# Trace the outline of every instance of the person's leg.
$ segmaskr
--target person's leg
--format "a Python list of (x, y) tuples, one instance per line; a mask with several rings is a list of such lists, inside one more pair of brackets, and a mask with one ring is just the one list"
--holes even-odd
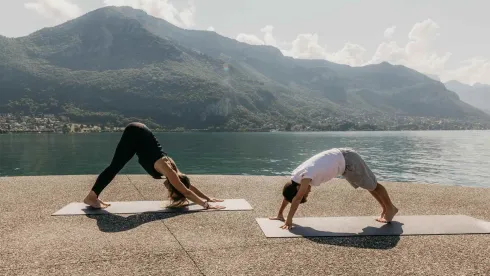
[(344, 175), (347, 180), (355, 187), (360, 187), (369, 191), (372, 195), (382, 207), (382, 214), (375, 220), (382, 222), (390, 222), (398, 210), (392, 203), (384, 187), (378, 183), (376, 177), (358, 153), (352, 150), (343, 150), (346, 164), (346, 167)]
[(384, 222), (390, 222), (399, 210), (393, 204), (389, 196), (387, 191), (384, 186), (378, 183), (377, 184), (376, 188), (373, 192), (379, 197), (381, 201), (384, 206), (384, 215), (377, 221)]
[(131, 159), (136, 153), (138, 129), (134, 127), (130, 126), (125, 129), (119, 142), (117, 146), (112, 160), (110, 164), (98, 177), (90, 192), (85, 199), (84, 203), (91, 206), (95, 208), (104, 208), (110, 205), (105, 203), (98, 198), (100, 194), (106, 187), (114, 178), (117, 174)]
[[(365, 189), (370, 182), (366, 182), (370, 180), (364, 164), (361, 157), (354, 150), (350, 149), (344, 149), (340, 149), (343, 154), (345, 161), (345, 170), (343, 175), (353, 188), (357, 189), (357, 188), (361, 187)], [(368, 189), (373, 196), (379, 203), (382, 208), (382, 212), (378, 219), (383, 218), (385, 211), (385, 207), (378, 193), (374, 191), (376, 189), (372, 181), (371, 184), (372, 188)]]
[(378, 219), (377, 219), (378, 221), (383, 218), (386, 212), (386, 206), (384, 202), (379, 194), (377, 190), (372, 190), (374, 191), (369, 191), (374, 198), (375, 198), (382, 208), (382, 212)]

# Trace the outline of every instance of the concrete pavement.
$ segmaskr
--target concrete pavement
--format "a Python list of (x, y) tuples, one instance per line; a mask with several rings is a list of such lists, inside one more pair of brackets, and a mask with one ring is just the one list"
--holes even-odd
[[(276, 239), (266, 238), (255, 221), (255, 217), (267, 217), (275, 215), (281, 201), (281, 189), (286, 177), (198, 175), (190, 175), (191, 181), (209, 195), (221, 198), (245, 198), (253, 207), (254, 211), (205, 212), (178, 214), (150, 214), (87, 216), (50, 216), (69, 202), (82, 201), (97, 175), (69, 176), (0, 177), (0, 244), (0, 275), (276, 275), (490, 275), (490, 235), (402, 236), (378, 237), (306, 238)], [(405, 183), (383, 183), (400, 211), (399, 215), (439, 215), (462, 214), (490, 221), (490, 188), (481, 188)], [(381, 209), (367, 191), (355, 190), (343, 180), (337, 179), (312, 190), (308, 203), (301, 205), (295, 216), (378, 216)], [(165, 192), (162, 182), (145, 175), (118, 175), (100, 197), (108, 201), (165, 200)]]

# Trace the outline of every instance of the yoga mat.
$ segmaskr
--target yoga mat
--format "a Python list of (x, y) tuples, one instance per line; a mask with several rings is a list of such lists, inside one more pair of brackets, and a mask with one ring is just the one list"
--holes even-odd
[(411, 235), (463, 234), (490, 234), (490, 222), (488, 222), (463, 215), (429, 215), (427, 216), (396, 216), (392, 222), (388, 224), (377, 222), (374, 217), (370, 216), (348, 217), (307, 217), (293, 218), (293, 228), (289, 230), (279, 228), (285, 222), (264, 218), (255, 218), (266, 237), (316, 237), (339, 236), (388, 236)]
[(82, 215), (89, 214), (93, 215), (114, 214), (128, 214), (154, 212), (184, 212), (207, 211), (230, 211), (253, 210), (252, 206), (244, 199), (226, 199), (224, 202), (210, 203), (212, 205), (216, 205), (218, 204), (227, 208), (219, 210), (204, 210), (204, 208), (199, 205), (192, 203), (186, 206), (177, 208), (164, 208), (170, 202), (166, 201), (139, 201), (117, 202), (106, 202), (112, 205), (107, 208), (103, 209), (94, 209), (83, 203), (74, 202), (67, 205), (53, 214), (53, 216), (74, 215)]

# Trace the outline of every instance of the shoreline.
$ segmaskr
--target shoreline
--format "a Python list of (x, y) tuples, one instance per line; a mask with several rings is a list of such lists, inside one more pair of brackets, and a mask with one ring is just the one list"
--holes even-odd
[[(360, 132), (365, 133), (374, 132), (378, 133), (389, 132), (397, 133), (402, 132), (463, 132), (467, 131), (478, 132), (485, 132), (490, 131), (490, 129), (413, 129), (391, 130), (324, 130), (286, 131), (279, 130), (275, 131), (255, 131), (251, 130), (241, 131), (227, 131), (195, 130), (175, 131), (157, 130), (152, 130), (152, 132), (157, 133), (347, 133)], [(51, 131), (24, 131), (4, 132), (0, 132), (0, 135), (31, 134), (35, 135), (38, 134), (52, 134), (63, 135), (86, 134), (115, 133), (122, 133), (123, 129), (119, 131), (112, 131), (88, 132), (73, 132), (67, 133)]]
[[(385, 179), (377, 181), (380, 183), (398, 183), (420, 185), (447, 187), (477, 188), (490, 189), (490, 186), (483, 186), (463, 184), (456, 184), (433, 182), (407, 181), (398, 180), (392, 179)], [(78, 174), (50, 174), (16, 175), (4, 175), (0, 174), (0, 182), (4, 178), (26, 178), (49, 177), (92, 177), (95, 179), (98, 175), (97, 173), (87, 174)], [(206, 177), (219, 175), (225, 177), (266, 177), (264, 178), (273, 177), (288, 177), (288, 175), (280, 175), (250, 174), (233, 174), (229, 173), (225, 174), (207, 173), (193, 173), (191, 172), (186, 175), (193, 176), (202, 176)], [(129, 173), (129, 175), (140, 177), (145, 177), (148, 175), (144, 173)], [(343, 181), (344, 178), (335, 177), (332, 181)]]

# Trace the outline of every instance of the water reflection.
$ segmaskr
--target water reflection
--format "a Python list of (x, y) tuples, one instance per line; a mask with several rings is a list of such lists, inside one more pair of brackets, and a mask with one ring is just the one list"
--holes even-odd
[[(236, 174), (259, 175), (286, 175), (301, 162), (317, 152), (334, 147), (352, 147), (360, 153), (382, 181), (409, 181), (427, 183), (453, 184), (490, 187), (490, 131), (420, 131), (418, 132), (334, 132), (312, 133), (156, 133), (167, 152), (174, 157), (183, 171), (192, 174)], [(100, 134), (78, 134), (74, 135), (42, 134), (0, 135), (0, 176), (13, 175), (80, 174), (98, 174), (109, 164), (121, 133), (102, 133)], [(123, 171), (123, 173), (144, 173), (134, 158)]]

